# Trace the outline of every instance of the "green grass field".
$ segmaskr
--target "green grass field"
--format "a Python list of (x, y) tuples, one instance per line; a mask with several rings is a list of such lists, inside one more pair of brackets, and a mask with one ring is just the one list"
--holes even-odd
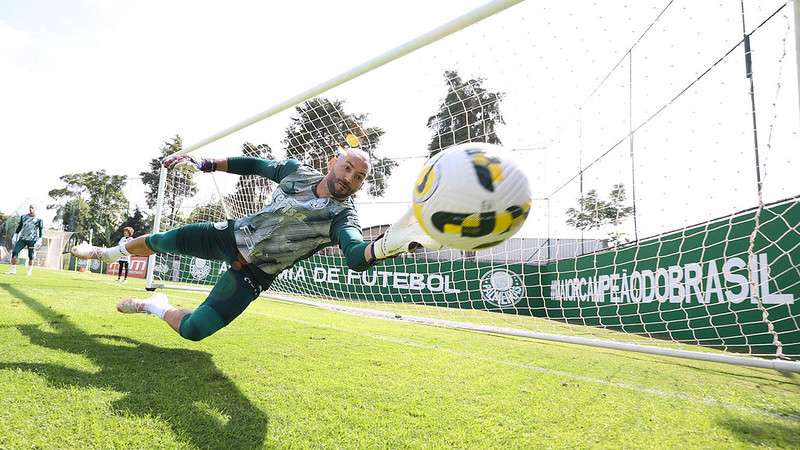
[[(184, 341), (158, 319), (142, 315), (125, 316), (115, 312), (115, 302), (123, 296), (146, 296), (139, 279), (121, 287), (104, 275), (37, 270), (32, 277), (0, 275), (0, 448), (418, 448), (800, 448), (800, 375), (534, 341), (346, 315), (289, 303), (260, 299), (228, 327), (202, 342)], [(190, 307), (202, 301), (202, 294), (171, 291), (171, 303)]]

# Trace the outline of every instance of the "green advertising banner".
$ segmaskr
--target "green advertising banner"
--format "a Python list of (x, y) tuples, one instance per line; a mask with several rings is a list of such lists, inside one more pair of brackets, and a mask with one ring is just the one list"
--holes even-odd
[(298, 294), (327, 296), (334, 299), (396, 302), (479, 310), (504, 311), (527, 314), (532, 305), (527, 304), (529, 299), (540, 299), (542, 295), (542, 284), (537, 267), (523, 264), (511, 264), (500, 267), (484, 262), (457, 260), (433, 260), (421, 261), (413, 257), (399, 258), (385, 262), (363, 272), (358, 272), (348, 269), (342, 257), (315, 255), (280, 274), (274, 288)]
[(800, 203), (795, 200), (765, 207), (758, 216), (759, 225), (751, 246), (751, 236), (756, 228), (756, 211), (743, 213), (642, 241), (636, 245), (561, 261), (542, 267), (542, 276), (546, 283), (540, 311), (535, 315), (589, 325), (596, 325), (632, 333), (652, 335), (678, 341), (759, 354), (800, 355), (800, 306), (796, 301), (800, 296), (800, 234), (797, 228), (800, 223)]
[(173, 282), (186, 282), (194, 284), (214, 285), (222, 274), (229, 268), (225, 262), (207, 260), (200, 258), (184, 255), (167, 255), (158, 257), (154, 270), (155, 277), (159, 280)]
[[(795, 198), (757, 211), (745, 212), (608, 250), (546, 264), (498, 263), (470, 259), (436, 260), (411, 255), (388, 260), (364, 272), (351, 271), (340, 256), (316, 255), (281, 273), (271, 288), (276, 291), (354, 301), (394, 302), (535, 316), (558, 321), (605, 328), (628, 333), (755, 354), (800, 357), (800, 272), (800, 204)], [(224, 264), (186, 256), (161, 259), (155, 270), (161, 280), (213, 284), (228, 267)]]
[(349, 270), (341, 257), (317, 255), (282, 273), (274, 287), (282, 291), (347, 300), (384, 301), (504, 312), (605, 328), (670, 340), (756, 354), (800, 356), (800, 307), (794, 299), (800, 298), (800, 232), (800, 203), (796, 199), (763, 208), (758, 217), (759, 224), (750, 249), (757, 211), (749, 211), (641, 241), (636, 244), (537, 266), (524, 264), (503, 264), (466, 260), (422, 260), (412, 257), (394, 259), (361, 273)]

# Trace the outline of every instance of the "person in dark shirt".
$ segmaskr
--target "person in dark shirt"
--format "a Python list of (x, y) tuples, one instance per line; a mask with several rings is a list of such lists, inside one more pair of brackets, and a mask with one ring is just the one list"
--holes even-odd
[(18, 256), (23, 248), (27, 248), (28, 259), (27, 264), (27, 275), (31, 277), (32, 273), (34, 256), (34, 250), (41, 245), (43, 233), (43, 227), (42, 220), (36, 216), (36, 209), (34, 205), (30, 205), (28, 214), (20, 216), (17, 228), (12, 238), (13, 248), (11, 260), (11, 267), (7, 274), (16, 274), (16, 268), (18, 261)]

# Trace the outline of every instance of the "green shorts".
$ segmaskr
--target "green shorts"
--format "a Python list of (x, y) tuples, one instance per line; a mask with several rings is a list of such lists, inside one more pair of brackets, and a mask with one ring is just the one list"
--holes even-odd
[(167, 232), (151, 235), (146, 238), (146, 244), (154, 252), (187, 255), (209, 260), (225, 261), (231, 266), (226, 273), (221, 276), (207, 298), (200, 306), (208, 306), (218, 313), (225, 326), (245, 310), (250, 303), (264, 290), (269, 288), (276, 276), (267, 274), (254, 265), (245, 265), (237, 270), (233, 263), (239, 261), (239, 254), (233, 233), (233, 220), (227, 222), (190, 224)]
[(12, 252), (12, 257), (16, 258), (23, 248), (27, 247), (28, 252), (28, 256), (32, 261), (33, 257), (34, 249), (36, 241), (34, 240), (27, 240), (20, 239), (16, 243)]

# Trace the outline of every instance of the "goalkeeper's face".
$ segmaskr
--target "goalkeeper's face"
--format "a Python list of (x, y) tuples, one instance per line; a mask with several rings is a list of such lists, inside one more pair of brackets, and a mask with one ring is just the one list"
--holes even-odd
[(326, 176), (326, 183), (329, 191), (334, 198), (342, 200), (356, 193), (362, 186), (370, 170), (370, 163), (368, 157), (365, 152), (358, 150), (350, 149), (333, 160), (327, 175)]

